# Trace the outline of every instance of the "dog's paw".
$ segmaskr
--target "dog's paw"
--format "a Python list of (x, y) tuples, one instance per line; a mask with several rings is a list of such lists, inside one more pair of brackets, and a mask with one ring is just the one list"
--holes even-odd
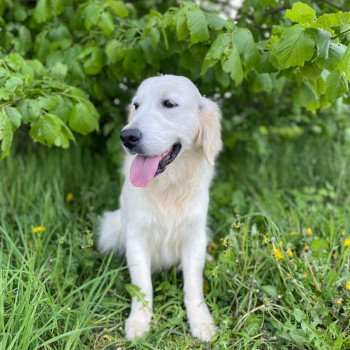
[(129, 340), (133, 340), (134, 338), (143, 336), (144, 334), (150, 330), (151, 316), (151, 314), (147, 314), (143, 312), (141, 312), (130, 315), (126, 321), (125, 327), (125, 331), (126, 337)]
[(197, 338), (203, 341), (208, 342), (210, 341), (217, 331), (217, 327), (212, 323), (206, 323), (202, 322), (191, 326), (191, 332), (192, 336)]
[(217, 328), (214, 323), (213, 319), (206, 305), (202, 304), (201, 306), (197, 308), (196, 312), (191, 312), (191, 316), (189, 318), (189, 323), (192, 336), (206, 342), (209, 342), (215, 334), (217, 330)]

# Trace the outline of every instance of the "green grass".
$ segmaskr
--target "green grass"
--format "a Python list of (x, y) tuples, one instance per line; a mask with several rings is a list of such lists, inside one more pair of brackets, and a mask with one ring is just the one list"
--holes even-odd
[[(111, 256), (102, 257), (95, 249), (92, 232), (99, 213), (117, 206), (121, 180), (118, 169), (110, 164), (108, 157), (73, 148), (68, 151), (47, 150), (20, 152), (0, 163), (0, 261), (1, 267), (0, 290), (0, 350), (53, 349), (321, 349), (350, 349), (350, 291), (345, 287), (350, 278), (349, 248), (343, 245), (350, 232), (350, 201), (349, 152), (338, 145), (315, 140), (293, 143), (271, 144), (269, 154), (261, 158), (246, 152), (225, 153), (221, 157), (211, 195), (210, 224), (215, 239), (209, 248), (214, 257), (205, 270), (205, 287), (207, 300), (220, 331), (211, 344), (203, 344), (190, 336), (182, 299), (182, 278), (175, 268), (154, 276), (155, 300), (155, 314), (152, 331), (143, 339), (130, 343), (123, 338), (124, 321), (129, 311), (129, 295), (124, 287), (130, 280), (124, 261)], [(68, 192), (73, 192), (74, 202), (67, 202), (65, 198)], [(32, 228), (42, 225), (46, 231), (33, 233)], [(276, 259), (272, 248), (279, 249), (281, 259)]]

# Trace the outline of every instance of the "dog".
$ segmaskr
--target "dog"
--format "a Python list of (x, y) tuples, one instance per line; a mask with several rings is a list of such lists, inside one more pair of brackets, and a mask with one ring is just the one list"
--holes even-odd
[(125, 325), (126, 338), (130, 340), (140, 336), (149, 331), (152, 314), (152, 299), (153, 295), (151, 273), (176, 265), (181, 265), (184, 281), (184, 298), (191, 334), (203, 341), (210, 341), (217, 329), (203, 297), (203, 274), (208, 240), (206, 224), (209, 199), (209, 187), (214, 174), (214, 160), (222, 148), (221, 133), (221, 111), (216, 103), (201, 95), (196, 86), (186, 77), (171, 75), (163, 75), (146, 79), (140, 85), (130, 107), (129, 123), (122, 129), (120, 136), (126, 155), (123, 171), (125, 179), (120, 198), (120, 209), (105, 213), (100, 221), (98, 245), (101, 252), (114, 251), (118, 254), (125, 254), (132, 283), (139, 287), (148, 305), (133, 297), (130, 314)]

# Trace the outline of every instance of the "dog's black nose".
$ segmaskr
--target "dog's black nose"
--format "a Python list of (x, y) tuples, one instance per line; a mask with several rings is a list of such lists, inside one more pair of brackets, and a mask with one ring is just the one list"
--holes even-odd
[(120, 136), (122, 143), (124, 146), (130, 149), (138, 144), (141, 139), (141, 132), (137, 129), (125, 129), (121, 132)]

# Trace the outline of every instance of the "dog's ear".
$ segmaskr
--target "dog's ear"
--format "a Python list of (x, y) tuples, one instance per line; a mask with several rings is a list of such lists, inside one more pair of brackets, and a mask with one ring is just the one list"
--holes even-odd
[(210, 164), (214, 165), (215, 158), (219, 152), (222, 148), (221, 131), (221, 112), (219, 106), (214, 102), (202, 96), (200, 107), (199, 105), (199, 132), (197, 140), (197, 144), (203, 147), (204, 154)]

